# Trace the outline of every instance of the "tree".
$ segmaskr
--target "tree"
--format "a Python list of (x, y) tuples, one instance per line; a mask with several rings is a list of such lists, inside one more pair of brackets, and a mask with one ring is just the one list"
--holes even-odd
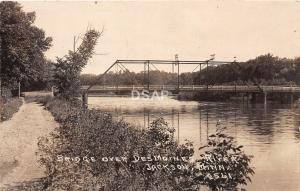
[(94, 48), (96, 44), (98, 39), (102, 33), (92, 29), (91, 29), (86, 32), (83, 38), (81, 44), (76, 51), (69, 51), (68, 55), (62, 58), (57, 58), (57, 63), (55, 63), (55, 67), (54, 82), (55, 85), (58, 90), (59, 96), (60, 96), (68, 100), (70, 100), (78, 96), (80, 92), (80, 74), (83, 68), (87, 63), (94, 53)]
[(1, 72), (2, 85), (9, 87), (14, 86), (18, 82), (28, 83), (37, 80), (41, 75), (40, 71), (44, 71), (44, 68), (46, 60), (44, 54), (51, 46), (52, 38), (45, 36), (45, 32), (41, 29), (33, 25), (36, 17), (34, 12), (29, 12), (27, 13), (23, 11), (21, 5), (17, 2), (4, 1), (0, 3), (0, 32)]

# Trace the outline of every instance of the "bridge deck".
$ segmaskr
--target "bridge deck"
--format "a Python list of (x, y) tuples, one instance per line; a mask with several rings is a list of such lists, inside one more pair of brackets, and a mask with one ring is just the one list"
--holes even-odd
[[(257, 92), (276, 93), (300, 93), (300, 86), (262, 86), (259, 88), (256, 86), (207, 86), (209, 87), (202, 85), (182, 85), (179, 87), (179, 91), (193, 92), (226, 92), (231, 93), (229, 92), (235, 93), (233, 92), (242, 93), (253, 93)], [(137, 86), (131, 85), (133, 86), (93, 86), (90, 90), (89, 88), (89, 92), (108, 92), (123, 91), (127, 91), (138, 90), (136, 91), (148, 90), (148, 86)], [(178, 91), (178, 87), (174, 85), (150, 85), (149, 87), (149, 91), (160, 91), (164, 90), (169, 91)], [(87, 86), (83, 86), (82, 85), (81, 90), (85, 90), (89, 87)]]

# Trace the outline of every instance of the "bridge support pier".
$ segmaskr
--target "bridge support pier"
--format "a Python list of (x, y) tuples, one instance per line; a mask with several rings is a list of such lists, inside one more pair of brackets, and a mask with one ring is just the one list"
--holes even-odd
[(255, 93), (252, 93), (248, 95), (251, 96), (250, 99), (251, 103), (256, 103), (256, 94)]
[(247, 104), (249, 104), (249, 96), (251, 95), (247, 94), (246, 95), (247, 99), (246, 97)]
[(267, 92), (264, 92), (264, 104), (266, 107), (267, 103)]
[(243, 104), (246, 103), (248, 104), (249, 100), (249, 95), (247, 94), (242, 94), (242, 100)]

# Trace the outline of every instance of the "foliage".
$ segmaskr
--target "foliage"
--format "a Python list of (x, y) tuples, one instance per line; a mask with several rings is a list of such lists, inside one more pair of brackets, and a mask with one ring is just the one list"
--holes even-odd
[(80, 91), (80, 74), (83, 68), (87, 63), (92, 56), (94, 52), (94, 48), (97, 42), (97, 38), (102, 34), (95, 30), (91, 29), (86, 32), (83, 38), (81, 44), (76, 51), (69, 51), (68, 55), (62, 58), (57, 58), (57, 63), (55, 63), (54, 76), (54, 82), (60, 96), (64, 98), (69, 100), (73, 98), (78, 96)]
[(200, 182), (206, 185), (214, 191), (219, 190), (236, 190), (238, 185), (246, 185), (247, 181), (251, 181), (250, 175), (254, 175), (254, 171), (250, 165), (251, 160), (252, 156), (246, 155), (242, 149), (243, 146), (236, 146), (233, 137), (228, 136), (223, 132), (225, 128), (218, 127), (216, 134), (209, 135), (208, 144), (199, 149), (205, 151), (200, 155), (200, 159), (196, 161), (200, 167), (197, 173), (195, 180)]
[[(85, 74), (81, 75), (81, 81), (83, 85), (89, 85), (94, 83), (95, 81), (97, 85), (140, 85), (147, 84), (148, 82), (147, 73), (145, 76), (145, 72), (141, 72), (137, 73), (128, 71), (120, 71), (116, 73), (117, 72), (110, 71), (112, 72), (107, 73), (103, 79), (103, 80), (98, 82), (96, 80), (98, 76), (93, 74)], [(150, 84), (153, 85), (161, 85), (176, 84), (177, 80), (177, 75), (173, 73), (156, 70), (152, 70), (149, 72), (150, 80)]]
[[(123, 121), (116, 121), (112, 119), (111, 115), (94, 110), (81, 110), (76, 102), (71, 103), (63, 100), (55, 99), (46, 103), (46, 107), (51, 111), (55, 118), (62, 125), (52, 134), (51, 138), (42, 138), (39, 143), (41, 162), (47, 169), (48, 183), (46, 186), (48, 190), (90, 190), (103, 187), (110, 190), (181, 190), (190, 186), (193, 191), (197, 186), (192, 181), (190, 168), (194, 165), (189, 161), (153, 161), (147, 163), (150, 165), (156, 166), (160, 164), (169, 165), (169, 169), (173, 165), (186, 165), (186, 170), (147, 170), (144, 162), (133, 162), (137, 156), (184, 156), (190, 158), (193, 154), (193, 149), (191, 143), (184, 145), (178, 145), (173, 139), (173, 129), (168, 127), (166, 123), (163, 119), (158, 119), (152, 123), (148, 130), (141, 130), (128, 124)], [(93, 163), (82, 162), (78, 164), (61, 162), (56, 159), (58, 155), (74, 157), (79, 156), (96, 157), (97, 161)], [(128, 162), (102, 162), (100, 157), (117, 157), (119, 156), (126, 157)]]
[[(188, 142), (182, 145), (178, 145), (174, 138), (174, 129), (169, 127), (167, 123), (161, 118), (153, 121), (148, 129), (140, 129), (129, 124), (123, 121), (117, 121), (112, 118), (110, 114), (102, 112), (98, 110), (82, 110), (78, 101), (71, 102), (57, 98), (51, 99), (49, 97), (40, 100), (60, 124), (60, 127), (54, 131), (51, 137), (45, 137), (40, 139), (39, 144), (39, 154), (41, 164), (46, 167), (47, 180), (45, 184), (45, 190), (92, 190), (96, 189), (113, 190), (177, 190), (188, 190), (195, 191), (199, 190), (200, 185), (206, 185), (213, 189), (225, 189), (230, 190), (241, 184), (246, 184), (246, 180), (248, 173), (252, 174), (253, 170), (249, 167), (250, 157), (243, 152), (241, 146), (235, 146), (232, 138), (227, 136), (220, 131), (215, 134), (210, 136), (208, 144), (205, 148), (205, 154), (213, 156), (220, 156), (226, 158), (236, 157), (235, 161), (229, 160), (228, 162), (212, 161), (208, 160), (201, 155), (199, 160), (194, 161), (190, 160), (194, 155), (194, 151), (192, 143)], [(204, 169), (198, 168), (199, 164), (214, 165), (223, 165), (229, 169), (222, 173), (230, 173), (233, 178), (226, 181), (215, 177), (212, 181), (205, 178), (209, 174), (214, 174), (216, 171), (212, 169)], [(126, 161), (118, 161), (114, 158), (109, 162), (103, 162), (103, 157), (125, 157)], [(78, 157), (81, 161), (77, 163), (58, 160), (59, 157), (70, 157), (71, 161)], [(170, 160), (155, 160), (154, 156), (168, 157)], [(169, 158), (176, 157), (186, 157), (187, 160), (173, 160)], [(141, 161), (141, 156), (152, 161)], [(133, 162), (138, 158), (140, 162)], [(179, 166), (183, 169), (175, 168)], [(94, 162), (91, 160), (94, 156)], [(164, 166), (168, 168), (162, 168)]]
[(0, 4), (0, 47), (1, 73), (2, 85), (9, 87), (14, 86), (17, 82), (21, 82), (24, 84), (29, 84), (38, 80), (42, 74), (41, 71), (45, 71), (45, 66), (46, 60), (43, 53), (51, 47), (52, 38), (45, 36), (45, 32), (41, 29), (33, 25), (35, 18), (35, 12), (24, 12), (18, 2), (6, 1), (2, 1)]
[(13, 115), (15, 113), (18, 111), (22, 104), (23, 103), (21, 99), (17, 98), (10, 98), (8, 99), (0, 98), (0, 121), (2, 121), (9, 120)]
[(39, 72), (40, 73), (38, 77), (34, 80), (30, 80), (22, 82), (21, 85), (22, 91), (34, 91), (47, 90), (51, 90), (51, 88), (53, 85), (54, 68), (54, 64), (52, 61), (48, 60), (46, 60), (43, 65)]
[(235, 84), (240, 85), (287, 85), (300, 84), (300, 78), (299, 74), (300, 70), (300, 62), (299, 58), (291, 59), (282, 58), (276, 57), (270, 54), (262, 55), (254, 59), (249, 60), (244, 63), (239, 63), (237, 62), (230, 64), (213, 67), (211, 66), (201, 71), (194, 80), (195, 85), (200, 83), (212, 85), (223, 84), (227, 84), (231, 85)]

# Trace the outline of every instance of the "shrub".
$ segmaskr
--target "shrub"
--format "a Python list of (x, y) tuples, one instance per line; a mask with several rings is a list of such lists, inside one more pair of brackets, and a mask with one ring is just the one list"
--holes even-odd
[(229, 136), (224, 133), (224, 129), (218, 125), (217, 132), (209, 136), (208, 143), (204, 146), (199, 149), (204, 151), (200, 156), (200, 160), (197, 160), (198, 166), (200, 166), (199, 170), (196, 174), (196, 179), (198, 182), (208, 186), (212, 191), (221, 190), (236, 190), (239, 185), (246, 185), (247, 181), (251, 181), (250, 175), (254, 175), (254, 169), (250, 166), (251, 158), (254, 156), (246, 155), (242, 149), (243, 146), (236, 145), (233, 138)]
[(21, 99), (17, 98), (10, 98), (6, 99), (2, 98), (2, 100), (0, 97), (0, 106), (1, 104), (0, 113), (0, 121), (10, 120), (8, 119), (12, 118), (13, 114), (17, 112), (23, 103)]
[[(147, 170), (147, 165), (143, 162), (132, 162), (139, 156), (147, 156), (152, 157), (161, 155), (167, 157), (178, 156), (191, 157), (193, 154), (192, 144), (178, 145), (173, 139), (173, 129), (168, 127), (167, 123), (162, 119), (158, 119), (152, 123), (148, 130), (140, 130), (123, 121), (117, 121), (113, 120), (110, 114), (104, 113), (97, 110), (82, 110), (79, 103), (75, 102), (71, 103), (60, 99), (54, 99), (45, 105), (53, 114), (56, 120), (61, 123), (60, 127), (53, 132), (51, 138), (41, 138), (39, 142), (40, 156), (40, 162), (47, 168), (46, 172), (48, 179), (46, 186), (48, 190), (86, 190), (98, 188), (103, 188), (111, 190), (161, 190), (180, 190), (181, 187), (194, 186), (190, 178), (191, 175), (190, 170), (194, 164), (189, 161), (175, 161), (171, 160), (165, 161), (154, 161), (147, 162), (148, 166), (166, 165), (172, 167), (179, 165), (185, 166), (187, 170)], [(120, 162), (116, 161), (103, 163), (100, 158), (95, 162), (83, 162), (78, 164), (62, 162), (58, 160), (58, 156), (81, 157), (125, 157), (128, 162)]]
[[(95, 110), (82, 109), (80, 103), (76, 101), (72, 102), (60, 99), (52, 99), (45, 102), (45, 107), (52, 113), (57, 121), (60, 122), (60, 127), (55, 130), (50, 137), (41, 138), (39, 142), (40, 163), (46, 167), (47, 180), (45, 183), (45, 189), (50, 190), (113, 190), (119, 191), (134, 190), (199, 190), (200, 185), (206, 185), (214, 190), (218, 189), (233, 190), (240, 184), (245, 184), (249, 174), (255, 173), (249, 166), (250, 157), (241, 150), (241, 146), (236, 147), (233, 142), (233, 138), (226, 135), (220, 131), (209, 137), (208, 144), (204, 147), (206, 156), (229, 158), (230, 160), (226, 162), (222, 162), (215, 160), (210, 160), (203, 155), (196, 162), (192, 162), (191, 158), (194, 154), (193, 144), (190, 141), (180, 146), (174, 139), (174, 129), (169, 127), (167, 123), (161, 118), (153, 121), (148, 129), (141, 130), (123, 121), (115, 121), (110, 114)], [(226, 180), (215, 177), (211, 180), (206, 178), (217, 173), (231, 174), (232, 179)], [(197, 167), (202, 164), (208, 166), (223, 165), (227, 169), (223, 171), (211, 169), (202, 169)], [(117, 161), (116, 158), (109, 162), (105, 162), (101, 160), (106, 157), (124, 157), (127, 160), (121, 160)], [(186, 160), (172, 160), (172, 157), (186, 157)], [(154, 160), (159, 156), (168, 158), (168, 160)], [(142, 156), (147, 162), (140, 161)], [(231, 161), (231, 157), (235, 157), (236, 161)], [(134, 162), (138, 158), (140, 162)], [(76, 160), (81, 162), (74, 163)]]

